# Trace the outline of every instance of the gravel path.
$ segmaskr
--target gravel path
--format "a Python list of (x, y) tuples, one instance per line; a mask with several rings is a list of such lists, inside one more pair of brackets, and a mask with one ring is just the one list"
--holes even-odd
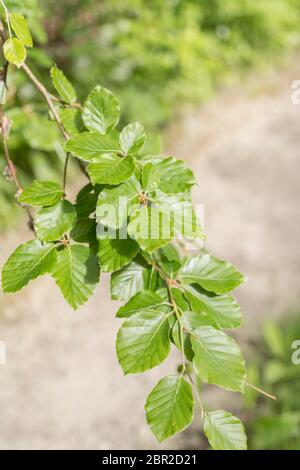
[[(296, 305), (300, 297), (299, 265), (300, 197), (300, 108), (290, 103), (290, 83), (300, 77), (300, 71), (293, 68), (259, 81), (252, 81), (246, 90), (225, 93), (197, 111), (190, 111), (170, 129), (168, 148), (171, 154), (186, 159), (194, 169), (199, 185), (195, 192), (195, 201), (205, 203), (205, 222), (208, 241), (207, 248), (218, 256), (226, 258), (238, 265), (248, 278), (248, 283), (237, 292), (246, 317), (241, 336), (248, 339), (258, 334), (261, 320), (266, 317), (274, 317)], [(178, 357), (176, 351), (163, 366), (141, 376), (123, 376), (116, 359), (114, 343), (117, 329), (120, 323), (114, 316), (118, 303), (110, 301), (108, 294), (109, 279), (104, 276), (95, 296), (81, 309), (75, 313), (66, 305), (51, 278), (46, 277), (37, 280), (15, 296), (2, 296), (0, 300), (0, 339), (7, 343), (7, 364), (0, 367), (0, 449), (50, 449), (55, 448), (82, 449), (196, 448), (199, 438), (200, 421), (180, 436), (171, 439), (160, 447), (146, 426), (143, 408), (145, 397), (162, 375), (173, 371)], [(0, 237), (0, 261), (5, 260), (8, 255), (24, 238), (24, 232)], [(218, 392), (213, 399), (228, 400), (231, 395)]]

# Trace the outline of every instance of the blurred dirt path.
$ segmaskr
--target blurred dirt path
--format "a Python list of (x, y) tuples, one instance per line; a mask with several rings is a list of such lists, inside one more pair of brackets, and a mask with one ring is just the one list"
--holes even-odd
[[(181, 158), (185, 158), (194, 169), (199, 185), (195, 192), (195, 201), (205, 203), (205, 217), (208, 248), (215, 254), (235, 262), (248, 278), (248, 283), (237, 292), (246, 317), (242, 335), (247, 339), (259, 333), (259, 322), (266, 317), (273, 317), (297, 304), (300, 296), (299, 265), (300, 197), (300, 107), (290, 104), (290, 82), (300, 77), (300, 70), (291, 69), (263, 80), (255, 81), (244, 91), (226, 92), (199, 110), (187, 112), (182, 120), (172, 127), (169, 134), (169, 152)], [(162, 375), (173, 371), (177, 356), (175, 352), (163, 366), (141, 376), (123, 376), (117, 361), (114, 347), (116, 332), (120, 323), (114, 316), (118, 304), (108, 299), (108, 278), (104, 276), (96, 294), (87, 305), (75, 313), (67, 306), (50, 277), (44, 277), (35, 281), (20, 293), (13, 296), (2, 296), (0, 300), (0, 340), (5, 341), (7, 348), (7, 364), (0, 367), (0, 449), (59, 449), (196, 448), (199, 438), (200, 421), (180, 436), (169, 440), (162, 447), (155, 441), (145, 422), (143, 407), (146, 396)], [(0, 238), (0, 262), (25, 238), (23, 233), (13, 233)], [(229, 394), (218, 394), (225, 401)]]

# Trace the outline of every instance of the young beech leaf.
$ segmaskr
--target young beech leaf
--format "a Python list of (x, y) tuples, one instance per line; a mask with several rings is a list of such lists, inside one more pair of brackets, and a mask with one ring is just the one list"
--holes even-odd
[(70, 104), (76, 101), (77, 96), (75, 91), (72, 85), (61, 70), (55, 65), (51, 68), (50, 72), (53, 85), (57, 92), (64, 102)]
[(102, 136), (98, 133), (86, 132), (81, 133), (72, 135), (70, 139), (66, 142), (65, 147), (65, 151), (73, 153), (77, 157), (85, 161), (97, 161), (97, 157), (98, 157), (103, 153), (116, 153), (120, 152), (118, 141), (113, 137), (109, 135)]
[(120, 318), (129, 317), (146, 309), (156, 310), (159, 309), (163, 310), (163, 307), (168, 307), (163, 305), (164, 299), (159, 293), (147, 290), (139, 292), (135, 295), (122, 307), (118, 310), (116, 316)]
[(229, 294), (220, 295), (218, 296), (200, 289), (191, 285), (184, 286), (185, 292), (185, 296), (188, 300), (191, 306), (192, 310), (196, 312), (200, 315), (207, 315), (210, 319), (210, 324), (216, 328), (220, 329), (225, 328), (229, 329), (238, 327), (241, 325), (242, 317), (240, 307), (236, 300)]
[(130, 156), (123, 158), (115, 154), (105, 154), (97, 157), (97, 162), (93, 162), (88, 165), (88, 172), (91, 178), (92, 184), (103, 184), (116, 185), (130, 178), (133, 173), (135, 166), (133, 158)]
[(119, 140), (121, 149), (126, 155), (129, 153), (136, 153), (143, 145), (145, 141), (146, 137), (144, 129), (142, 125), (138, 121), (130, 124), (123, 128), (122, 132), (121, 132)]
[[(138, 195), (141, 190), (140, 184), (134, 176), (114, 188), (106, 188), (99, 194), (96, 212), (97, 222), (102, 224), (102, 225), (114, 228), (121, 228), (126, 222), (128, 217), (132, 212), (138, 203)], [(113, 208), (113, 210), (109, 209)]]
[(148, 309), (141, 312), (130, 317), (130, 319), (125, 321), (118, 332), (116, 345), (118, 360), (125, 374), (143, 372), (154, 367), (163, 362), (168, 355), (170, 350), (169, 333), (169, 328), (168, 315), (163, 312)]
[(170, 375), (160, 380), (148, 397), (145, 406), (147, 421), (153, 433), (160, 442), (170, 437), (176, 433), (185, 429), (191, 424), (193, 418), (194, 402), (193, 393), (191, 387), (182, 376), (174, 375)]
[(5, 42), (3, 48), (4, 56), (7, 61), (15, 65), (19, 68), (24, 62), (26, 58), (26, 50), (22, 42), (17, 38), (8, 38)]
[(27, 285), (29, 281), (34, 279), (41, 275), (50, 271), (56, 260), (55, 244), (43, 244), (38, 240), (32, 240), (19, 246), (8, 259), (4, 265), (2, 272), (2, 287), (4, 292), (16, 292), (26, 285)]
[(204, 432), (206, 435), (212, 448), (216, 450), (247, 450), (247, 438), (241, 421), (230, 413), (223, 410), (203, 414), (204, 416)]
[(59, 110), (59, 114), (63, 125), (67, 132), (72, 135), (72, 134), (76, 134), (84, 132), (84, 130), (86, 130), (82, 120), (82, 118), (80, 110), (72, 108), (62, 108)]
[(32, 44), (32, 39), (27, 23), (26, 19), (21, 15), (17, 13), (11, 12), (9, 16), (11, 26), (19, 40), (23, 43), (23, 45), (28, 47), (32, 47), (33, 43)]
[(118, 102), (115, 96), (108, 90), (98, 85), (97, 85), (88, 96), (84, 104), (83, 115), (83, 120), (86, 127), (91, 131), (96, 131), (102, 134), (108, 134), (117, 124), (119, 120), (120, 110)]
[(54, 278), (64, 297), (73, 309), (77, 309), (81, 305), (85, 303), (91, 296), (94, 292), (99, 280), (99, 269), (97, 257), (91, 253), (89, 247), (82, 245), (68, 245), (58, 250), (57, 251), (57, 261), (53, 266), (51, 272), (52, 277)]
[(75, 241), (79, 242), (80, 243), (92, 243), (96, 242), (96, 223), (95, 219), (92, 219), (88, 217), (84, 219), (78, 220), (73, 228), (70, 233), (70, 237)]
[(199, 285), (208, 291), (214, 292), (217, 294), (223, 294), (232, 290), (244, 281), (244, 276), (238, 272), (236, 268), (228, 262), (220, 260), (208, 254), (197, 256), (188, 259), (181, 269), (179, 275), (180, 281), (184, 284), (197, 284)]
[(58, 240), (66, 233), (70, 232), (74, 226), (77, 218), (74, 206), (68, 200), (62, 200), (51, 206), (41, 208), (36, 215), (34, 223), (38, 238), (45, 242), (50, 241)]
[(128, 265), (124, 267), (120, 270), (113, 273), (111, 277), (111, 297), (115, 300), (122, 300), (127, 301), (137, 293), (137, 292), (145, 290), (151, 290), (156, 291), (156, 289), (163, 286), (163, 282), (159, 276), (156, 270), (148, 265), (139, 257), (138, 257)]
[(192, 346), (194, 353), (194, 366), (196, 371), (200, 378), (206, 382), (214, 384), (229, 390), (244, 392), (246, 377), (245, 361), (237, 344), (234, 340), (223, 332), (216, 329), (210, 326), (204, 326), (196, 329), (192, 332), (191, 337)]
[(188, 167), (187, 169), (186, 163), (173, 157), (154, 160), (154, 164), (159, 175), (160, 175), (159, 188), (162, 192), (170, 194), (179, 193), (183, 193), (190, 190), (195, 183), (195, 178), (192, 171)]
[(133, 240), (129, 238), (125, 239), (118, 239), (120, 238), (112, 239), (108, 238), (104, 238), (99, 240), (99, 246), (98, 255), (100, 260), (100, 264), (103, 272), (113, 272), (121, 268), (131, 262), (133, 258), (138, 254), (139, 248), (138, 244)]
[(57, 183), (49, 181), (37, 181), (37, 180), (25, 188), (19, 197), (18, 202), (38, 207), (49, 206), (54, 204), (64, 195), (64, 191), (61, 185)]
[(128, 232), (131, 237), (135, 239), (143, 250), (149, 253), (151, 253), (162, 246), (168, 243), (173, 238), (174, 234), (173, 225), (167, 213), (162, 214), (159, 208), (146, 206), (142, 206), (137, 208), (130, 218), (130, 222), (128, 225)]

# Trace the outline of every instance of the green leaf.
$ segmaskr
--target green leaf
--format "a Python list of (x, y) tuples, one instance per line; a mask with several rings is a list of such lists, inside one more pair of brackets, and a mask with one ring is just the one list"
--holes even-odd
[(168, 355), (170, 350), (168, 316), (164, 312), (160, 312), (156, 310), (146, 310), (132, 316), (129, 320), (124, 322), (118, 332), (116, 345), (118, 360), (125, 374), (143, 372), (150, 369), (163, 362)]
[(111, 299), (127, 301), (137, 293), (137, 292), (145, 290), (155, 290), (163, 285), (161, 279), (155, 269), (146, 264), (142, 259), (136, 258), (134, 261), (120, 270), (113, 273), (111, 277)]
[(200, 378), (206, 382), (214, 384), (229, 390), (244, 392), (246, 377), (245, 361), (237, 344), (234, 340), (223, 332), (209, 326), (203, 326), (193, 331), (191, 337), (192, 347), (195, 355), (194, 360), (194, 366), (196, 371)]
[(69, 134), (75, 134), (82, 133), (85, 129), (85, 127), (83, 123), (81, 114), (80, 110), (72, 108), (62, 108), (59, 110), (59, 114), (63, 125), (66, 130)]
[(81, 305), (85, 303), (91, 296), (94, 292), (99, 280), (99, 269), (97, 257), (91, 253), (88, 247), (83, 245), (69, 245), (57, 251), (57, 260), (52, 269), (51, 275), (54, 278), (64, 297), (73, 309), (77, 309)]
[(48, 206), (54, 204), (63, 196), (64, 192), (62, 186), (57, 183), (49, 181), (38, 181), (36, 180), (30, 185), (25, 188), (19, 197), (18, 201), (21, 203), (28, 204), (34, 206)]
[(115, 188), (106, 188), (99, 194), (96, 211), (97, 222), (105, 226), (116, 228), (122, 227), (126, 222), (128, 217), (136, 206), (138, 202), (138, 194), (141, 189), (139, 182), (133, 177), (132, 177)]
[(157, 309), (162, 309), (163, 305), (162, 304), (164, 300), (161, 295), (156, 292), (146, 290), (139, 292), (135, 295), (123, 306), (118, 310), (116, 316), (120, 318), (129, 317), (146, 309), (156, 310)]
[(75, 91), (72, 85), (61, 70), (55, 65), (51, 68), (50, 74), (53, 85), (61, 98), (65, 102), (69, 104), (70, 104), (76, 101), (77, 96)]
[(76, 200), (75, 208), (77, 215), (78, 220), (87, 219), (91, 214), (95, 212), (98, 196), (96, 190), (91, 183), (89, 183), (81, 189), (77, 195)]
[(195, 239), (203, 239), (204, 236), (202, 228), (197, 218), (191, 201), (186, 200), (182, 195), (178, 194), (169, 195), (157, 190), (154, 197), (152, 199), (154, 204), (156, 204), (164, 215), (164, 217), (169, 218), (172, 222), (171, 226), (173, 227), (174, 235), (179, 238), (185, 237)]
[(4, 292), (16, 292), (26, 285), (27, 285), (29, 281), (34, 279), (41, 275), (50, 271), (56, 259), (55, 245), (51, 244), (43, 244), (38, 240), (32, 240), (21, 245), (14, 251), (5, 264), (2, 271), (2, 287)]
[(44, 241), (44, 242), (58, 240), (65, 234), (71, 231), (76, 222), (77, 217), (74, 206), (68, 200), (61, 200), (54, 205), (40, 209), (36, 215), (34, 223), (38, 238)]
[(99, 248), (98, 255), (100, 260), (100, 264), (103, 272), (112, 272), (117, 270), (128, 264), (137, 254), (139, 250), (138, 244), (133, 240), (129, 238), (127, 239), (121, 239), (117, 238), (115, 239), (105, 238), (99, 240)]
[(185, 429), (191, 424), (193, 418), (194, 400), (191, 386), (185, 380), (182, 376), (172, 375), (162, 378), (149, 395), (146, 402), (145, 409), (148, 424), (156, 437), (160, 442), (170, 437), (176, 433)]
[(210, 316), (203, 313), (200, 314), (197, 312), (186, 310), (183, 314), (183, 324), (186, 330), (193, 330), (203, 326), (211, 326), (215, 328), (216, 327), (215, 323), (211, 318)]
[(165, 158), (158, 161), (154, 161), (155, 166), (160, 176), (159, 188), (162, 192), (170, 194), (179, 193), (183, 193), (190, 190), (190, 188), (196, 183), (192, 170), (186, 167), (186, 163), (173, 157)]
[(119, 144), (115, 138), (109, 135), (104, 136), (97, 133), (87, 132), (72, 135), (70, 139), (66, 142), (65, 147), (65, 151), (73, 153), (77, 157), (85, 161), (98, 161), (97, 157), (101, 156), (102, 153), (115, 153), (120, 152)]
[(23, 44), (19, 39), (15, 38), (10, 38), (5, 41), (3, 48), (4, 56), (7, 61), (15, 65), (19, 68), (24, 62), (26, 58), (26, 50)]
[(217, 294), (223, 294), (232, 290), (244, 281), (244, 277), (239, 273), (235, 267), (228, 262), (220, 260), (208, 254), (197, 256), (195, 256), (187, 260), (180, 271), (179, 276), (180, 281), (184, 284), (197, 284), (199, 285), (208, 291), (214, 292)]
[(11, 26), (19, 40), (23, 43), (23, 45), (28, 47), (32, 47), (33, 43), (32, 42), (32, 38), (25, 17), (17, 13), (12, 12), (9, 15), (10, 22)]
[(119, 120), (120, 110), (118, 102), (115, 96), (108, 90), (98, 85), (97, 85), (89, 95), (84, 104), (83, 115), (83, 120), (87, 128), (91, 131), (96, 131), (102, 134), (108, 134), (117, 124)]
[(220, 329), (225, 328), (238, 328), (241, 324), (242, 316), (239, 304), (236, 301), (230, 294), (226, 294), (218, 296), (201, 290), (193, 286), (184, 286), (185, 292), (185, 296), (189, 301), (193, 310), (200, 315), (205, 315), (209, 317), (211, 324), (215, 327)]
[(145, 193), (149, 193), (157, 189), (161, 176), (156, 165), (150, 162), (148, 162), (143, 166), (142, 173), (142, 187)]
[(216, 450), (247, 450), (247, 439), (243, 425), (239, 419), (228, 412), (223, 410), (203, 414), (204, 416), (204, 432), (206, 435), (212, 448)]
[(79, 220), (78, 220), (73, 228), (70, 233), (70, 237), (75, 241), (76, 241), (80, 243), (92, 243), (96, 241), (96, 223), (95, 219), (87, 218)]
[(151, 253), (162, 246), (168, 243), (174, 237), (173, 227), (170, 219), (166, 213), (162, 213), (159, 208), (146, 206), (142, 206), (141, 208), (137, 208), (130, 218), (130, 222), (128, 225), (128, 232), (130, 236), (136, 240), (143, 250)]
[(119, 140), (121, 149), (126, 155), (129, 153), (134, 153), (138, 151), (143, 145), (145, 141), (146, 137), (144, 129), (142, 125), (138, 121), (130, 124), (123, 128), (122, 132), (121, 132)]
[(130, 156), (123, 158), (114, 154), (105, 154), (97, 158), (97, 162), (88, 164), (88, 172), (91, 178), (92, 184), (103, 184), (116, 185), (128, 179), (133, 173), (135, 166), (133, 158)]

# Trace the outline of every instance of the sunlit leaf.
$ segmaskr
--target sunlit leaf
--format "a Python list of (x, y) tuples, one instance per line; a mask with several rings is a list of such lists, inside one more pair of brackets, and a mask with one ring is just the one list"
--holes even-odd
[(115, 96), (108, 90), (98, 85), (97, 85), (89, 95), (84, 104), (83, 115), (83, 120), (87, 128), (91, 131), (96, 131), (102, 134), (107, 134), (115, 127), (119, 120), (120, 110), (118, 102)]
[(63, 196), (64, 192), (62, 186), (57, 183), (49, 181), (37, 181), (37, 180), (25, 188), (19, 197), (19, 202), (27, 204), (38, 207), (47, 206), (54, 204)]
[(74, 207), (68, 200), (61, 200), (54, 205), (47, 207), (41, 208), (37, 214), (34, 223), (38, 238), (44, 241), (52, 241), (60, 239), (65, 234), (71, 231), (76, 222), (76, 212)]
[(8, 259), (5, 264), (2, 271), (2, 287), (4, 292), (16, 292), (26, 285), (27, 285), (29, 281), (34, 279), (41, 275), (50, 271), (56, 259), (55, 244), (43, 244), (38, 240), (32, 240), (19, 246)]
[(166, 358), (170, 351), (169, 334), (169, 328), (168, 317), (164, 312), (160, 312), (156, 310), (146, 310), (130, 317), (130, 319), (125, 321), (118, 332), (116, 345), (118, 360), (125, 374), (142, 372), (152, 368), (161, 363)]
[(204, 414), (204, 431), (213, 449), (218, 450), (247, 450), (247, 438), (241, 421), (230, 413), (224, 410), (220, 410)]

